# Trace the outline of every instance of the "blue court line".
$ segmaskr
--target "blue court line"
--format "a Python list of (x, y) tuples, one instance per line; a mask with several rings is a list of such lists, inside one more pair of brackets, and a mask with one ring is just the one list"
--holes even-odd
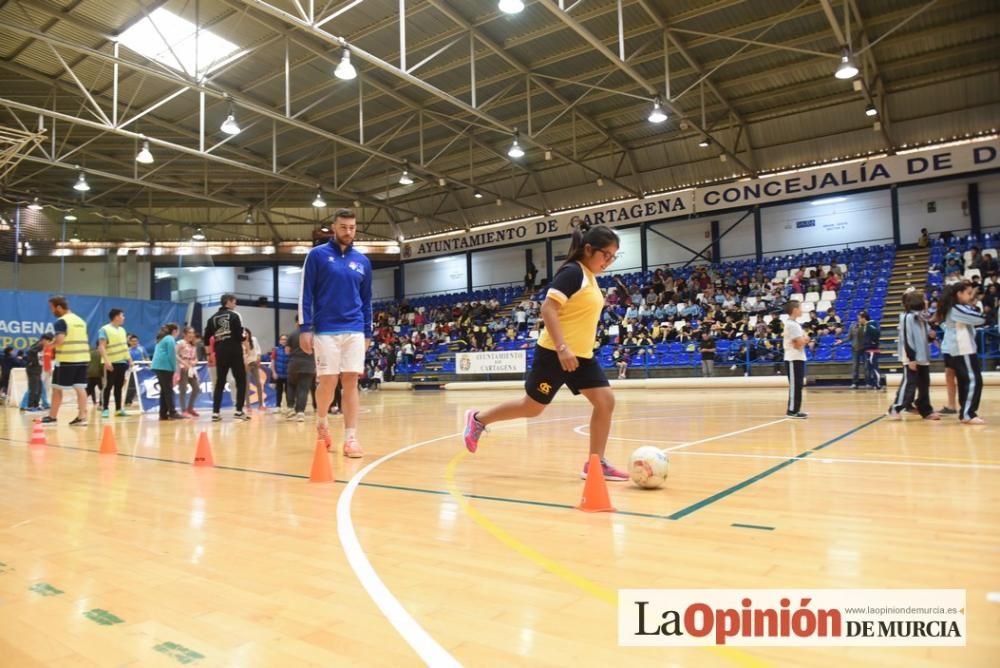
[(742, 489), (810, 456), (816, 452), (834, 444), (883, 419), (884, 415), (881, 415), (817, 446), (792, 457), (756, 475), (686, 507), (670, 515), (669, 519), (679, 520), (703, 508), (729, 496)]
[(747, 524), (739, 523), (732, 523), (731, 527), (754, 529), (769, 531), (775, 530), (775, 527), (772, 527), (760, 525)]

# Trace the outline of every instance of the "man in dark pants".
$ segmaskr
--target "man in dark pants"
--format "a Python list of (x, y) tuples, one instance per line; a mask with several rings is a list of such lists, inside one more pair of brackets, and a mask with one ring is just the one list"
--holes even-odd
[(866, 363), (866, 375), (867, 385), (872, 389), (878, 391), (885, 391), (885, 379), (881, 373), (879, 366), (880, 346), (881, 333), (879, 324), (870, 319), (866, 324), (864, 330), (864, 351)]
[(44, 333), (39, 340), (29, 348), (26, 358), (26, 370), (28, 385), (28, 397), (26, 409), (30, 411), (40, 410), (40, 403), (43, 395), (42, 372), (42, 361), (43, 351), (46, 346), (50, 345), (54, 338), (52, 333)]
[(848, 338), (850, 342), (852, 353), (852, 382), (851, 389), (857, 389), (861, 381), (862, 374), (867, 377), (864, 347), (864, 334), (869, 318), (867, 311), (860, 311), (857, 316), (857, 321), (850, 326)]
[(214, 350), (216, 361), (216, 376), (213, 394), (213, 406), (212, 421), (221, 421), (220, 410), (225, 384), (231, 370), (236, 386), (236, 411), (233, 416), (238, 420), (249, 420), (249, 416), (243, 412), (247, 388), (246, 367), (244, 366), (242, 342), (244, 329), (241, 316), (235, 311), (236, 299), (233, 294), (224, 294), (221, 299), (221, 308), (207, 320), (203, 338), (207, 341), (214, 337)]

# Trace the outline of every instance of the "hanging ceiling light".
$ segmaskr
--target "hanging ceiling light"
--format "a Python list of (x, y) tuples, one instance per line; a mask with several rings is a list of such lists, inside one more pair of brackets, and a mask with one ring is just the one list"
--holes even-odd
[(477, 189), (475, 189), (473, 194), (474, 198), (478, 199), (482, 199), (483, 198), (483, 194)]
[(42, 211), (44, 207), (40, 203), (37, 195), (33, 200), (28, 206), (27, 208), (33, 211)]
[(499, 0), (498, 5), (498, 9), (502, 12), (508, 14), (516, 14), (521, 12), (525, 7), (523, 0)]
[(702, 148), (706, 148), (710, 146), (711, 142), (711, 140), (707, 137), (703, 137), (699, 143), (698, 142), (698, 146)]
[(323, 224), (320, 228), (320, 232), (326, 234), (330, 233), (330, 229), (327, 224)]
[(11, 229), (11, 225), (3, 214), (0, 214), (0, 231), (8, 231)]
[(191, 239), (194, 241), (203, 241), (207, 238), (203, 232), (201, 227), (197, 227), (192, 235)]
[(315, 197), (312, 203), (313, 206), (317, 208), (323, 208), (327, 206), (327, 205), (322, 195), (321, 189), (318, 189)]
[(234, 105), (230, 102), (228, 114), (219, 129), (224, 133), (233, 136), (234, 136), (240, 133), (241, 129), (236, 120), (235, 115)]
[(75, 215), (71, 213), (67, 213), (64, 217), (64, 221), (69, 222), (74, 222), (78, 220), (78, 219)]
[(654, 100), (652, 109), (648, 117), (649, 122), (658, 124), (667, 120), (667, 115), (662, 109), (662, 104), (661, 99), (658, 95)]
[(401, 185), (412, 185), (414, 182), (413, 178), (409, 175), (408, 168), (408, 163), (404, 163), (404, 168), (398, 182)]
[(72, 234), (70, 235), (69, 240), (72, 243), (80, 243), (81, 240), (77, 231), (78, 230), (73, 230)]
[(852, 58), (850, 50), (845, 46), (842, 51), (841, 61), (835, 73), (835, 78), (842, 80), (847, 80), (852, 79), (858, 75), (859, 71)]
[(254, 223), (253, 217), (252, 214), (252, 209), (248, 209), (248, 210), (245, 217), (244, 223), (249, 225)]
[(357, 76), (357, 72), (351, 61), (349, 48), (344, 47), (341, 60), (335, 69), (334, 73), (337, 78), (343, 80), (354, 80)]
[(512, 158), (520, 158), (525, 155), (524, 150), (520, 147), (519, 142), (519, 132), (515, 130), (512, 144), (507, 153), (508, 156)]
[(136, 162), (143, 164), (151, 164), (155, 161), (150, 149), (148, 140), (144, 140), (141, 149), (135, 158)]
[(85, 175), (82, 171), (78, 173), (78, 178), (76, 182), (73, 187), (73, 189), (82, 192), (88, 192), (91, 188), (89, 184), (86, 179)]
[(873, 103), (869, 103), (866, 107), (865, 112), (866, 116), (873, 117), (878, 115), (877, 109)]

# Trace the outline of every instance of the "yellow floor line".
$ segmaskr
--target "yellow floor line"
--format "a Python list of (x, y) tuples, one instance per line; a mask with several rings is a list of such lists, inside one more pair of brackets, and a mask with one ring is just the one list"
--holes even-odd
[[(502, 543), (561, 579), (612, 606), (617, 608), (618, 602), (617, 592), (593, 582), (548, 557), (522, 542), (507, 532), (471, 505), (468, 500), (458, 489), (455, 479), (455, 473), (458, 465), (469, 453), (461, 452), (450, 461), (446, 468), (446, 486), (449, 493), (466, 515), (487, 532)], [(763, 668), (771, 664), (734, 648), (720, 647), (709, 647), (712, 651), (729, 660), (740, 665), (756, 668)]]

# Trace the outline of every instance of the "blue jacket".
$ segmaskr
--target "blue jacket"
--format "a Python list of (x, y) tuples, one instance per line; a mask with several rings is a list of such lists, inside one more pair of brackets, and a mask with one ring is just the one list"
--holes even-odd
[(879, 324), (872, 320), (867, 323), (864, 330), (863, 346), (865, 351), (878, 350), (880, 346), (881, 333)]
[(372, 334), (372, 268), (368, 258), (351, 246), (344, 252), (334, 238), (327, 243), (313, 248), (308, 254), (303, 267), (299, 306), (300, 331), (321, 334), (362, 333), (368, 339)]
[(168, 334), (161, 338), (157, 344), (154, 353), (151, 366), (152, 370), (157, 371), (168, 371), (173, 372), (177, 370), (176, 349), (176, 343), (174, 337)]
[(279, 378), (287, 378), (288, 374), (287, 369), (288, 369), (289, 355), (285, 352), (285, 348), (279, 344), (276, 344), (272, 360), (274, 375)]

